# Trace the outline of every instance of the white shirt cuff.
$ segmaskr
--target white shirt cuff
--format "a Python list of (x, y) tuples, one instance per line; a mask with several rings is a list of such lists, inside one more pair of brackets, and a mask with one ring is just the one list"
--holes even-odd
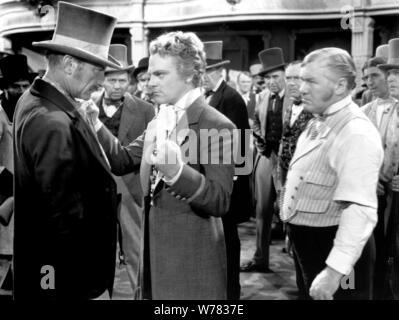
[(338, 250), (337, 248), (333, 247), (326, 261), (326, 264), (333, 269), (340, 273), (344, 275), (349, 275), (351, 272), (353, 268), (353, 257)]
[(182, 164), (179, 169), (177, 173), (173, 178), (169, 179), (164, 176), (163, 178), (164, 182), (171, 186), (172, 185), (178, 180), (182, 173), (183, 169), (183, 164)]

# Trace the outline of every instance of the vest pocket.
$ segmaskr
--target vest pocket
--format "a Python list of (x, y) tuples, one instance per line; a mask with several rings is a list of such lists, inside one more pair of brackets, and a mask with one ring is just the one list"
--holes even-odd
[(314, 184), (327, 187), (332, 187), (335, 183), (335, 175), (322, 173), (318, 172), (310, 172), (309, 174), (305, 176), (305, 181), (310, 184)]
[(299, 199), (296, 208), (297, 211), (314, 214), (321, 214), (326, 213), (328, 209), (330, 204), (330, 200), (321, 200), (303, 199)]

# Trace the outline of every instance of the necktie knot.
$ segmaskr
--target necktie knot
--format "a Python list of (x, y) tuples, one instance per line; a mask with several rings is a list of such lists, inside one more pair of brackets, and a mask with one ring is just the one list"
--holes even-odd
[(117, 108), (121, 106), (123, 102), (123, 99), (115, 100), (113, 100), (109, 98), (104, 97), (104, 101), (105, 105), (110, 106), (111, 106), (111, 105), (116, 107)]
[(208, 90), (207, 92), (206, 90), (205, 97), (207, 98), (211, 96), (215, 93), (213, 90)]
[(296, 99), (298, 100), (295, 100), (294, 99), (293, 104), (297, 106), (301, 104), (302, 104), (302, 100), (300, 99)]
[(309, 121), (309, 127), (307, 137), (308, 137), (312, 140), (313, 140), (318, 136), (321, 131), (322, 122), (324, 122), (326, 118), (327, 117), (322, 115), (318, 115)]

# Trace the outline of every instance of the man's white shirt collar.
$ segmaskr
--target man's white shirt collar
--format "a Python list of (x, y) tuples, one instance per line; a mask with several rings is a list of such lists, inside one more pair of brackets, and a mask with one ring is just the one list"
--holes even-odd
[(224, 80), (224, 79), (225, 78), (221, 77), (218, 82), (217, 82), (215, 86), (212, 90), (214, 92), (216, 92), (219, 88)]
[(344, 98), (333, 104), (326, 109), (323, 113), (323, 115), (328, 115), (334, 113), (338, 111), (344, 107), (352, 103), (352, 100), (351, 95), (349, 95)]

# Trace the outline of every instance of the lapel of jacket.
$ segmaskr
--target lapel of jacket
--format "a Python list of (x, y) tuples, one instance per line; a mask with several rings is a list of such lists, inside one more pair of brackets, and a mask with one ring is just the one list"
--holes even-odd
[(212, 96), (209, 102), (209, 105), (215, 108), (219, 111), (220, 111), (222, 105), (223, 93), (226, 86), (227, 85), (225, 81), (223, 80), (219, 87), (216, 91)]
[[(291, 114), (292, 106), (292, 100), (286, 95), (286, 91), (285, 89), (285, 94), (283, 99), (282, 114), (282, 123), (284, 126), (285, 118), (289, 112), (290, 115)], [(289, 121), (290, 117), (288, 120)]]
[(137, 120), (140, 120), (137, 118), (138, 112), (138, 107), (136, 103), (132, 97), (127, 93), (126, 93), (124, 97), (123, 107), (121, 117), (118, 134), (118, 137), (119, 141), (123, 142), (128, 132), (133, 128), (133, 129), (138, 126), (135, 126)]
[(149, 194), (150, 186), (151, 165), (150, 160), (150, 155), (152, 154), (154, 147), (154, 143), (156, 135), (156, 118), (149, 122), (145, 132), (143, 150), (141, 163), (140, 168), (140, 179), (143, 192), (144, 196), (146, 196)]
[[(379, 130), (381, 134), (383, 143), (385, 146), (386, 140), (388, 127), (389, 122), (393, 119), (393, 113), (396, 112), (396, 103), (393, 102), (388, 110), (384, 110), (381, 117), (379, 128), (377, 127)], [(380, 107), (382, 106), (378, 106), (376, 107)]]
[(260, 93), (261, 95), (259, 99), (258, 105), (259, 115), (259, 120), (261, 125), (261, 129), (262, 137), (264, 137), (266, 133), (266, 122), (268, 103), (270, 94), (270, 90), (266, 90), (262, 93)]
[(112, 176), (108, 165), (102, 155), (99, 143), (97, 139), (92, 130), (76, 109), (72, 102), (67, 98), (60, 92), (49, 83), (41, 79), (36, 79), (34, 83), (31, 88), (31, 93), (34, 95), (39, 96), (49, 101), (67, 114), (71, 118), (75, 128), (79, 132), (82, 137), (84, 142), (87, 144), (88, 148), (87, 148), (109, 174), (111, 176)]

